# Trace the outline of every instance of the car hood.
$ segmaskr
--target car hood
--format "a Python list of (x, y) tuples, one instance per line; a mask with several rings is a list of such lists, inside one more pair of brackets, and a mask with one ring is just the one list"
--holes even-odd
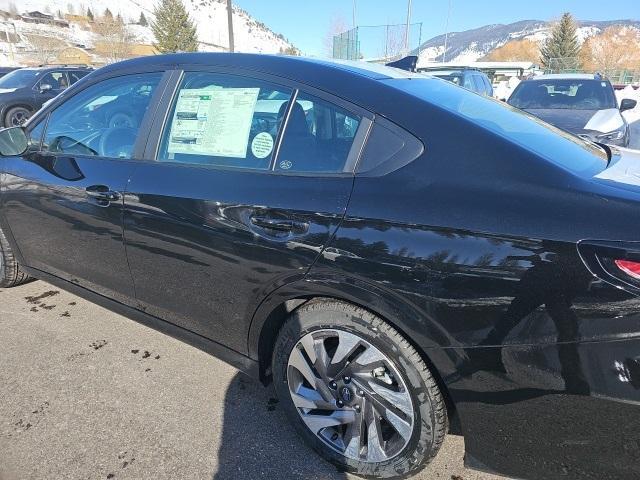
[(578, 134), (587, 131), (594, 131), (604, 133), (610, 132), (624, 126), (624, 121), (622, 116), (617, 108), (601, 110), (583, 110), (561, 109), (526, 109), (527, 112), (557, 127), (572, 133)]

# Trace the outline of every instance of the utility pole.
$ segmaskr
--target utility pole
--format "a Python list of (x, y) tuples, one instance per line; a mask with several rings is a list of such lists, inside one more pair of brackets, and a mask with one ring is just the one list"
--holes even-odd
[(233, 11), (232, 0), (227, 0), (227, 8), (228, 24), (229, 46), (229, 52), (234, 52), (234, 44), (233, 21)]
[(405, 34), (405, 55), (409, 55), (410, 32), (409, 34), (410, 27), (411, 15), (411, 9), (412, 1), (408, 0), (407, 13), (406, 25)]
[(448, 37), (449, 25), (451, 10), (451, 0), (449, 0), (448, 5), (448, 9), (446, 22), (445, 33), (444, 49), (443, 58), (443, 63), (446, 63), (446, 57), (447, 49)]
[(352, 28), (355, 28), (356, 26), (356, 0), (353, 0), (352, 17)]

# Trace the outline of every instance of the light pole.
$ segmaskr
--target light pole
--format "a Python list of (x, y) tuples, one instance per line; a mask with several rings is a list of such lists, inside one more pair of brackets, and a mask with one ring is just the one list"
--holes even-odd
[(233, 21), (233, 11), (232, 0), (227, 0), (227, 10), (228, 24), (229, 46), (229, 51), (234, 53), (234, 44)]
[(356, 0), (353, 0), (352, 17), (352, 27), (355, 28), (356, 26)]
[(410, 35), (409, 33), (411, 17), (411, 7), (412, 1), (408, 0), (407, 11), (407, 16), (405, 34), (405, 55), (409, 55), (409, 47)]
[(448, 9), (446, 22), (445, 33), (444, 49), (443, 58), (443, 63), (446, 63), (446, 59), (447, 47), (448, 37), (449, 23), (451, 11), (451, 0), (449, 0), (448, 3)]

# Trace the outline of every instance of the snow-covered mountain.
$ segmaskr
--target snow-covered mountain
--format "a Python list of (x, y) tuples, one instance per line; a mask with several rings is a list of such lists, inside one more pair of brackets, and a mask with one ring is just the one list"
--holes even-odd
[[(535, 20), (525, 20), (509, 24), (494, 24), (460, 32), (452, 32), (448, 34), (446, 54), (446, 61), (461, 62), (478, 60), (497, 48), (511, 40), (528, 39), (535, 41), (542, 41), (548, 37), (552, 26), (550, 22)], [(632, 20), (616, 20), (612, 21), (578, 21), (578, 36), (581, 41), (598, 34), (608, 27), (613, 26), (630, 26), (640, 29), (640, 21)], [(420, 60), (425, 61), (441, 61), (445, 58), (444, 53), (445, 35), (439, 35), (423, 43), (420, 49)]]
[[(60, 13), (65, 14), (85, 15), (88, 7), (96, 17), (102, 15), (107, 7), (115, 17), (118, 13), (127, 24), (139, 43), (148, 44), (152, 43), (154, 38), (150, 28), (134, 24), (143, 12), (150, 23), (153, 19), (153, 9), (158, 0), (77, 0), (73, 2), (66, 0), (0, 0), (0, 10), (9, 11), (16, 11), (21, 14), (34, 11), (55, 15)], [(201, 51), (218, 51), (228, 48), (228, 36), (226, 0), (182, 0), (197, 28)], [(279, 53), (293, 46), (283, 35), (274, 32), (261, 22), (239, 7), (234, 6), (234, 40), (236, 52)], [(14, 24), (18, 35), (22, 32), (26, 38), (29, 34), (50, 35), (70, 45), (81, 45), (91, 48), (95, 42), (100, 40), (86, 26), (71, 20), (68, 28), (62, 28), (49, 25), (36, 25), (14, 20)], [(2, 36), (0, 36), (0, 54), (8, 49), (2, 47)], [(0, 24), (0, 31), (4, 29)]]

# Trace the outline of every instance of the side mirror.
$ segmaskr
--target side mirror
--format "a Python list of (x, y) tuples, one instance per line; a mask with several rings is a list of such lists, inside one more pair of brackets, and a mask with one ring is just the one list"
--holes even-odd
[(620, 107), (620, 111), (622, 112), (633, 109), (637, 106), (637, 101), (632, 99), (623, 99), (621, 102)]
[(27, 150), (29, 141), (28, 142), (28, 137), (23, 127), (13, 127), (0, 130), (0, 156), (8, 157), (11, 156), (20, 156)]
[(41, 93), (44, 93), (53, 90), (53, 88), (51, 84), (50, 84), (45, 83), (41, 84), (39, 88)]

